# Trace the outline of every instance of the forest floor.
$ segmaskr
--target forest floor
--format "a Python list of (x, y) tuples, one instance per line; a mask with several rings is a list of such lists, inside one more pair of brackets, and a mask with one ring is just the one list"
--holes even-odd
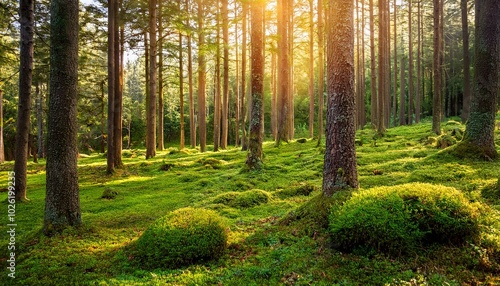
[[(424, 250), (417, 256), (395, 258), (377, 254), (367, 256), (338, 252), (329, 246), (328, 230), (312, 225), (279, 223), (288, 213), (320, 194), (322, 176), (324, 145), (317, 147), (317, 141), (309, 139), (304, 143), (294, 141), (275, 147), (273, 142), (264, 142), (265, 157), (263, 170), (256, 172), (244, 171), (246, 153), (234, 148), (218, 152), (199, 153), (196, 149), (179, 150), (174, 147), (158, 153), (154, 159), (144, 160), (144, 150), (123, 150), (124, 168), (118, 170), (112, 175), (106, 175), (106, 157), (99, 153), (79, 158), (80, 201), (84, 227), (77, 229), (70, 229), (54, 237), (46, 237), (41, 234), (44, 212), (45, 182), (45, 162), (28, 163), (28, 203), (16, 204), (16, 279), (8, 278), (9, 271), (3, 266), (0, 275), (0, 285), (273, 285), (480, 285), (500, 285), (500, 269), (495, 261), (490, 260), (482, 246), (469, 243), (459, 248), (444, 246)], [(430, 121), (419, 124), (389, 129), (384, 137), (376, 139), (372, 130), (366, 129), (357, 132), (358, 169), (361, 191), (374, 187), (419, 182), (446, 185), (462, 191), (470, 200), (482, 202), (500, 211), (500, 193), (495, 188), (500, 172), (500, 161), (459, 160), (436, 147), (438, 139), (431, 131)], [(137, 267), (127, 249), (152, 222), (169, 212), (187, 206), (213, 209), (228, 220), (230, 227), (228, 249), (221, 259), (204, 264), (171, 270), (144, 270)], [(4, 213), (0, 215), (0, 262), (6, 266), (8, 257), (7, 210), (7, 173), (13, 169), (13, 162), (0, 165), (1, 207)], [(269, 194), (269, 202), (249, 207), (232, 207), (215, 203), (214, 198), (228, 192), (242, 192), (256, 189), (263, 190)], [(445, 134), (451, 142), (465, 126), (456, 121), (451, 120), (442, 124)], [(487, 235), (500, 246), (500, 220), (496, 218), (496, 225)], [(290, 191), (305, 186), (315, 186), (310, 196)], [(106, 188), (117, 193), (114, 199), (100, 198)]]

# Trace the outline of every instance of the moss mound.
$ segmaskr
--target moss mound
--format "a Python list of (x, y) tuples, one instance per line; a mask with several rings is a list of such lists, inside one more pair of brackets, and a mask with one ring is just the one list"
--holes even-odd
[(262, 204), (266, 203), (270, 200), (271, 196), (268, 192), (262, 190), (255, 189), (243, 192), (228, 192), (217, 196), (212, 202), (216, 204), (221, 204), (235, 208), (248, 208), (256, 206)]
[(330, 230), (335, 248), (344, 251), (360, 251), (365, 252), (378, 251), (392, 255), (409, 254), (431, 244), (439, 244), (460, 245), (469, 240), (477, 240), (479, 233), (478, 212), (478, 205), (472, 204), (456, 189), (437, 185), (417, 183), (388, 187), (380, 187), (357, 193), (340, 208), (331, 212), (330, 219)]
[(155, 269), (159, 268), (172, 269), (193, 264), (200, 263), (221, 257), (226, 249), (227, 241), (227, 226), (215, 211), (202, 209), (188, 208), (183, 208), (172, 212), (159, 219), (143, 233), (137, 242), (138, 257), (140, 261), (141, 266), (148, 269)]
[(106, 199), (115, 199), (118, 194), (118, 192), (113, 190), (109, 188), (106, 188), (101, 196), (101, 198)]
[(297, 196), (308, 196), (314, 191), (318, 189), (317, 187), (311, 184), (307, 183), (302, 183), (300, 184), (287, 189), (283, 189), (276, 191), (275, 195), (280, 198), (284, 199)]

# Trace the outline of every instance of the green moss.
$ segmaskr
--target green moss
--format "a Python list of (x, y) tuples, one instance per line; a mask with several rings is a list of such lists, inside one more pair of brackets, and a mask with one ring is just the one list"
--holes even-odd
[(270, 200), (271, 196), (268, 192), (262, 190), (254, 189), (249, 191), (241, 192), (229, 192), (219, 195), (214, 198), (213, 203), (226, 205), (235, 208), (240, 208), (240, 209), (253, 207), (258, 205), (267, 203)]
[(307, 183), (302, 183), (296, 186), (292, 186), (286, 189), (281, 189), (275, 192), (275, 195), (282, 199), (285, 199), (290, 197), (301, 196), (309, 196), (312, 192), (317, 190), (318, 188), (315, 186), (311, 184)]
[(103, 192), (101, 196), (101, 198), (106, 199), (115, 199), (118, 194), (118, 192), (113, 190), (110, 188), (106, 188)]

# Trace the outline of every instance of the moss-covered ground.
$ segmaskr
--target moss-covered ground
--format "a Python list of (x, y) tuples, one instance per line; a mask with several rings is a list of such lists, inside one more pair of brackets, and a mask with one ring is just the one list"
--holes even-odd
[[(430, 121), (411, 126), (392, 128), (380, 139), (369, 129), (358, 131), (357, 140), (358, 167), (361, 191), (372, 187), (421, 182), (451, 186), (463, 192), (469, 200), (484, 203), (492, 208), (483, 236), (487, 244), (468, 243), (459, 248), (441, 246), (423, 250), (416, 256), (387, 257), (377, 253), (361, 255), (342, 253), (331, 248), (328, 233), (321, 221), (329, 204), (316, 203), (317, 207), (305, 207), (310, 200), (320, 200), (324, 146), (316, 147), (316, 141), (283, 143), (279, 148), (269, 141), (264, 144), (264, 168), (260, 171), (248, 172), (243, 168), (247, 153), (234, 148), (218, 152), (199, 153), (196, 149), (179, 150), (173, 147), (148, 160), (144, 159), (144, 150), (123, 150), (124, 168), (106, 176), (106, 159), (101, 153), (78, 158), (81, 206), (84, 227), (70, 230), (50, 238), (42, 235), (45, 189), (45, 160), (28, 165), (28, 202), (16, 205), (16, 279), (8, 277), (9, 272), (3, 265), (0, 274), (0, 285), (461, 285), (500, 285), (499, 253), (491, 250), (500, 244), (500, 217), (495, 209), (500, 210), (500, 193), (496, 184), (500, 173), (500, 161), (465, 160), (456, 158), (436, 147), (443, 140), (432, 134)], [(148, 226), (156, 219), (171, 211), (188, 206), (212, 209), (227, 219), (230, 226), (228, 250), (221, 259), (206, 264), (167, 270), (143, 270), (137, 264), (130, 248)], [(4, 266), (8, 257), (7, 210), (6, 193), (8, 174), (13, 168), (13, 162), (0, 165), (0, 206), (0, 261)], [(442, 124), (444, 133), (453, 137), (465, 128), (459, 122), (449, 121)], [(298, 220), (302, 213), (309, 213), (308, 217)], [(309, 191), (300, 191), (305, 185)]]

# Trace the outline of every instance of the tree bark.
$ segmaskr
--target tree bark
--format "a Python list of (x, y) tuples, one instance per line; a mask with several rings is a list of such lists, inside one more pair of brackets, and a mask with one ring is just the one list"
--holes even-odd
[(4, 163), (5, 161), (4, 142), (4, 138), (3, 133), (4, 135), (4, 131), (3, 108), (3, 90), (0, 89), (0, 164)]
[(475, 153), (466, 155), (471, 157), (479, 155), (484, 158), (489, 160), (494, 159), (498, 156), (495, 146), (495, 138), (494, 134), (495, 126), (495, 119), (497, 108), (499, 88), (500, 61), (499, 57), (500, 45), (500, 21), (498, 21), (498, 15), (500, 15), (500, 2), (496, 0), (477, 0), (475, 8), (475, 23), (476, 29), (474, 42), (474, 56), (475, 60), (473, 82), (473, 92), (471, 100), (471, 106), (470, 115), (467, 123), (463, 141), (459, 143), (465, 147), (466, 152)]
[(184, 73), (183, 50), (183, 37), (181, 32), (179, 32), (179, 91), (180, 107), (179, 105), (180, 111), (180, 147), (179, 147), (181, 150), (185, 148), (185, 135), (184, 102)]
[[(236, 66), (235, 75), (235, 87), (236, 85), (235, 92), (236, 96), (235, 97), (235, 147), (239, 147), (240, 143), (240, 113), (240, 76), (239, 71), (240, 73), (239, 64), (239, 44), (238, 37), (239, 33), (238, 26), (238, 21), (235, 21), (235, 62)], [(234, 2), (235, 8), (235, 18), (238, 19), (238, 2), (236, 1)]]
[(309, 68), (308, 72), (309, 78), (309, 90), (308, 88), (309, 96), (309, 136), (311, 139), (314, 135), (314, 125), (315, 107), (314, 84), (314, 13), (313, 0), (309, 0), (309, 21), (310, 25), (309, 34)]
[(441, 135), (441, 128), (440, 128), (442, 109), (442, 84), (441, 86), (442, 78), (441, 53), (441, 38), (442, 36), (440, 32), (441, 18), (441, 10), (442, 0), (433, 0), (434, 6), (434, 59), (434, 75), (433, 98), (433, 118), (432, 129), (437, 135)]
[(398, 64), (397, 42), (397, 34), (398, 36), (397, 29), (397, 0), (394, 0), (393, 3), (394, 8), (393, 21), (393, 49), (394, 71), (394, 81), (393, 86), (394, 86), (393, 90), (394, 96), (393, 104), (394, 120), (394, 126), (397, 126), (398, 114), (397, 106), (398, 90), (398, 67), (397, 62)]
[(122, 0), (114, 2), (116, 14), (114, 20), (114, 45), (115, 71), (114, 75), (115, 77), (114, 122), (113, 126), (115, 131), (113, 132), (114, 138), (114, 164), (115, 168), (121, 168), (123, 165), (121, 156), (122, 150), (122, 129), (123, 90), (124, 78), (123, 80), (124, 73), (123, 64), (125, 39), (124, 38), (124, 26), (120, 26), (120, 5)]
[(330, 10), (328, 41), (327, 71), (328, 93), (327, 124), (326, 147), (324, 166), (323, 195), (330, 196), (336, 191), (348, 188), (358, 188), (355, 145), (355, 107), (354, 80), (354, 40), (353, 1), (330, 0), (329, 10)]
[(15, 198), (17, 202), (27, 200), (26, 194), (27, 190), (27, 174), (28, 146), (30, 127), (31, 103), (31, 92), (33, 68), (34, 36), (34, 0), (21, 0), (19, 5), (20, 17), (20, 57), (19, 80), (19, 95), (18, 112), (16, 124), (16, 140), (14, 172), (15, 172)]
[(190, 144), (192, 148), (196, 148), (196, 123), (195, 110), (193, 86), (193, 70), (192, 63), (193, 59), (192, 54), (192, 45), (191, 34), (188, 34), (187, 38), (188, 52), (188, 81), (189, 99), (189, 103), (190, 125)]
[(262, 148), (264, 128), (264, 78), (264, 14), (265, 0), (253, 0), (251, 3), (251, 43), (252, 61), (251, 70), (252, 102), (249, 139), (249, 149), (246, 164), (249, 169), (260, 169), (262, 165), (263, 152)]
[(149, 33), (150, 37), (149, 50), (149, 90), (148, 94), (149, 98), (147, 106), (147, 125), (146, 158), (147, 159), (155, 157), (156, 153), (156, 95), (157, 87), (156, 83), (157, 77), (157, 62), (156, 58), (157, 54), (157, 43), (156, 30), (157, 21), (156, 0), (149, 0)]
[(322, 135), (324, 131), (324, 117), (323, 113), (324, 105), (324, 48), (324, 22), (323, 18), (324, 13), (323, 0), (318, 0), (318, 47), (318, 94), (319, 98), (318, 103), (318, 143), (318, 147), (321, 143)]
[(229, 35), (228, 4), (228, 0), (222, 0), (222, 8), (221, 12), (222, 16), (223, 43), (223, 85), (222, 108), (222, 121), (221, 148), (226, 150), (228, 143), (228, 123), (229, 119), (228, 115), (229, 103)]
[(249, 5), (246, 1), (242, 1), (242, 50), (241, 85), (241, 100), (240, 105), (241, 111), (240, 113), (242, 117), (242, 127), (241, 125), (242, 133), (242, 140), (241, 144), (242, 146), (242, 150), (244, 151), (248, 150), (248, 141), (246, 127), (247, 117), (247, 113), (245, 101), (246, 93), (246, 88), (247, 80), (246, 82), (247, 59), (247, 28), (248, 6)]
[(387, 34), (388, 28), (388, 0), (379, 0), (378, 4), (379, 10), (379, 29), (378, 31), (379, 35), (378, 58), (378, 83), (377, 106), (377, 134), (384, 134), (386, 130), (386, 116), (389, 114), (386, 112), (387, 104), (387, 99), (389, 96), (387, 83), (389, 66), (387, 64), (388, 54), (387, 49), (387, 45), (390, 40)]
[(108, 5), (108, 118), (107, 123), (108, 123), (107, 146), (107, 173), (110, 174), (114, 172), (115, 164), (115, 159), (114, 161), (115, 154), (114, 133), (115, 129), (114, 126), (115, 110), (114, 112), (115, 104), (115, 82), (116, 84), (115, 77), (115, 44), (114, 46), (115, 38), (115, 23), (114, 19), (116, 18), (117, 11), (114, 3), (119, 0), (109, 0)]
[(464, 78), (463, 93), (463, 104), (462, 117), (461, 115), (462, 122), (466, 122), (469, 117), (470, 113), (471, 96), (470, 75), (470, 64), (469, 41), (468, 14), (468, 0), (461, 0), (461, 10), (462, 24), (463, 46), (463, 71)]
[(419, 0), (418, 4), (417, 15), (417, 43), (417, 80), (415, 96), (415, 122), (418, 123), (420, 122), (422, 110), (422, 101), (421, 84), (422, 80), (421, 75), (421, 35), (421, 28), (420, 30), (421, 22), (421, 5), (422, 0)]
[(48, 139), (46, 173), (46, 192), (44, 226), (44, 233), (48, 235), (60, 231), (68, 226), (79, 226), (82, 222), (80, 208), (78, 179), (77, 172), (77, 133), (78, 129), (77, 120), (78, 68), (78, 33), (79, 29), (78, 18), (78, 0), (51, 0), (51, 32), (50, 40), (51, 46), (50, 69), (50, 88), (48, 126)]
[(405, 62), (403, 56), (401, 57), (400, 76), (400, 86), (399, 107), (399, 125), (402, 125), (401, 126), (406, 124), (405, 117), (405, 84), (406, 86), (405, 77)]
[(158, 134), (157, 138), (158, 144), (158, 150), (161, 151), (165, 150), (164, 137), (164, 91), (163, 87), (164, 83), (163, 74), (163, 49), (164, 43), (163, 39), (164, 35), (163, 20), (163, 14), (162, 10), (163, 5), (163, 1), (159, 0), (158, 3), (158, 65), (158, 129)]
[(216, 36), (216, 46), (215, 65), (214, 88), (214, 114), (213, 147), (213, 151), (216, 152), (219, 150), (219, 146), (221, 141), (221, 95), (220, 72), (220, 16), (220, 0), (217, 0), (216, 29), (217, 29)]
[(289, 8), (288, 1), (290, 0), (278, 0), (278, 104), (279, 108), (278, 113), (278, 128), (277, 132), (276, 145), (279, 146), (281, 140), (288, 142), (289, 134), (289, 125), (288, 118), (289, 108), (290, 86), (289, 82), (290, 78), (289, 41), (289, 30), (288, 25), (289, 21), (288, 8)]
[(370, 34), (370, 60), (371, 82), (370, 84), (371, 88), (371, 122), (373, 128), (377, 128), (378, 117), (377, 117), (378, 105), (376, 79), (377, 81), (376, 72), (376, 66), (375, 43), (375, 36), (374, 13), (374, 5), (373, 0), (369, 0)]
[(206, 151), (206, 97), (205, 93), (206, 83), (206, 66), (205, 45), (204, 18), (204, 0), (197, 0), (198, 6), (198, 73), (198, 123), (199, 127), (200, 149), (201, 153)]
[(408, 59), (409, 63), (408, 68), (408, 83), (409, 87), (408, 92), (408, 125), (411, 125), (413, 122), (413, 113), (414, 93), (414, 89), (413, 66), (413, 50), (412, 19), (412, 0), (409, 0), (408, 5), (408, 27), (409, 41), (408, 46), (409, 50), (408, 53), (409, 57)]

